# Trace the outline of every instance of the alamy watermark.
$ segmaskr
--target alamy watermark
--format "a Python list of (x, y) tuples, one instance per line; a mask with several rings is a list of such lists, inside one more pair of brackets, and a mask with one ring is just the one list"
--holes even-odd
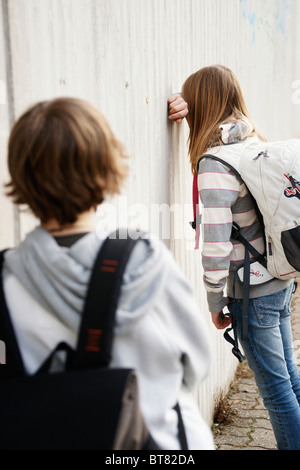
[(4, 104), (5, 106), (6, 102), (6, 85), (4, 81), (2, 80), (0, 80), (0, 104)]
[(118, 204), (104, 203), (99, 206), (96, 215), (96, 232), (100, 239), (110, 233), (114, 233), (115, 227), (129, 227), (129, 229), (138, 230), (146, 233), (145, 237), (149, 233), (151, 237), (158, 238), (164, 241), (173, 241), (180, 240), (186, 250), (194, 250), (195, 233), (190, 224), (193, 211), (191, 204), (176, 204), (169, 205), (166, 203), (158, 204), (152, 203), (148, 205), (139, 203), (129, 204), (126, 196), (120, 196), (118, 199)]

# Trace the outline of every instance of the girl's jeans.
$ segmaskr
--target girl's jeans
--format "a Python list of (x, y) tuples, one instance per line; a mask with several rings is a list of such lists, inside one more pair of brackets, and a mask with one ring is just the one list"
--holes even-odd
[(300, 450), (300, 378), (295, 359), (290, 318), (290, 305), (294, 285), (293, 281), (288, 288), (277, 293), (255, 299), (251, 299), (249, 303), (249, 316), (248, 337), (246, 341), (241, 340), (242, 301), (229, 304), (229, 310), (233, 314), (234, 304), (237, 320), (237, 330), (239, 339), (249, 364), (254, 373), (257, 386), (269, 413), (277, 444), (279, 450)]

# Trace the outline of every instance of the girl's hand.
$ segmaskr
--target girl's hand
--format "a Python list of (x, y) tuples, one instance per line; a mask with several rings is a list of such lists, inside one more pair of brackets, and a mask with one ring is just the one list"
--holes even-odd
[(188, 114), (188, 108), (187, 104), (181, 96), (180, 94), (175, 94), (170, 97), (168, 101), (169, 107), (169, 118), (170, 120), (174, 120), (178, 123), (180, 123), (184, 117), (185, 118)]
[(229, 316), (223, 314), (222, 310), (221, 312), (215, 313), (211, 313), (212, 320), (217, 329), (222, 329), (226, 328), (231, 324), (231, 320)]

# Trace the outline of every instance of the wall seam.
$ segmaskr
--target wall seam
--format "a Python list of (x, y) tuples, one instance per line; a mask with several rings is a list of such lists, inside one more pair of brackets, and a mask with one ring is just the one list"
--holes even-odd
[[(6, 71), (6, 87), (8, 110), (9, 128), (11, 129), (15, 121), (15, 104), (13, 88), (13, 72), (12, 57), (11, 36), (10, 27), (9, 0), (1, 0), (2, 17), (4, 36), (4, 44)], [(13, 212), (14, 234), (14, 244), (17, 245), (20, 241), (20, 218), (18, 206), (14, 205)]]

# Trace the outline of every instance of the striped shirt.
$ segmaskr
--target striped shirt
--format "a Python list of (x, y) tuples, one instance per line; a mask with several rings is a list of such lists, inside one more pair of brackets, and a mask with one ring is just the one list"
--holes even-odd
[[(264, 236), (258, 220), (252, 198), (243, 181), (238, 179), (230, 169), (221, 163), (209, 158), (205, 158), (200, 161), (198, 176), (198, 185), (199, 195), (202, 206), (202, 261), (204, 272), (204, 280), (210, 312), (215, 313), (221, 311), (227, 303), (224, 294), (225, 285), (227, 289), (227, 296), (234, 297), (234, 276), (237, 268), (243, 264), (245, 251), (244, 246), (239, 241), (231, 239), (232, 222), (236, 222), (240, 226), (242, 234), (260, 253), (264, 253)], [(277, 292), (285, 288), (290, 282), (275, 279), (270, 283), (250, 288), (250, 298), (259, 297)], [(238, 282), (235, 286), (235, 298), (242, 298), (242, 284)]]

